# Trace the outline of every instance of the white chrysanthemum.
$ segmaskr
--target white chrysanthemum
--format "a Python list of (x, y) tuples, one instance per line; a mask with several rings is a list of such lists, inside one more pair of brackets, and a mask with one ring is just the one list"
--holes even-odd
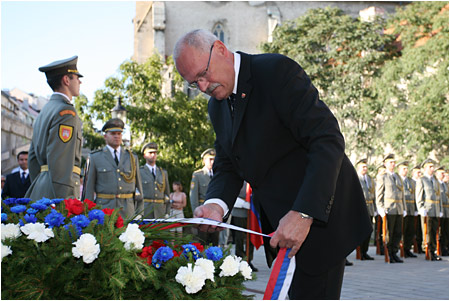
[(219, 275), (219, 276), (223, 277), (224, 276), (232, 276), (236, 275), (239, 271), (239, 267), (240, 259), (242, 258), (232, 255), (228, 255), (224, 260), (221, 266), (220, 267), (221, 271)]
[(195, 265), (198, 266), (199, 266), (205, 271), (206, 275), (206, 279), (209, 279), (214, 282), (214, 275), (215, 269), (213, 261), (208, 259), (200, 258), (196, 260)]
[(239, 269), (241, 273), (247, 281), (248, 280), (252, 279), (252, 270), (248, 263), (245, 261), (241, 261), (239, 265)]
[(55, 236), (52, 230), (53, 229), (47, 229), (43, 223), (29, 223), (24, 226), (20, 227), (20, 230), (26, 235), (27, 235), (28, 239), (32, 239), (36, 241), (37, 242), (44, 242), (50, 238)]
[(145, 237), (144, 234), (139, 228), (138, 224), (133, 223), (129, 223), (125, 232), (120, 235), (119, 239), (126, 244), (124, 246), (126, 250), (135, 249), (141, 250), (144, 246)]
[(192, 294), (196, 293), (201, 290), (205, 283), (206, 277), (206, 272), (199, 266), (195, 266), (192, 269), (192, 264), (188, 262), (188, 267), (184, 266), (179, 268), (175, 277), (176, 281), (184, 286), (187, 293)]
[(88, 264), (93, 262), (97, 258), (100, 251), (100, 247), (96, 240), (95, 236), (91, 234), (87, 233), (81, 235), (78, 240), (74, 243), (72, 243), (76, 246), (72, 248), (72, 253), (74, 257), (78, 258), (83, 257), (83, 261)]
[(1, 240), (3, 241), (4, 239), (11, 238), (17, 238), (20, 236), (21, 236), (20, 228), (18, 225), (10, 223), (6, 224), (1, 224)]
[(1, 244), (1, 260), (6, 256), (7, 256), (11, 254), (12, 254), (12, 250), (11, 250), (10, 246), (5, 245), (4, 246), (2, 242)]

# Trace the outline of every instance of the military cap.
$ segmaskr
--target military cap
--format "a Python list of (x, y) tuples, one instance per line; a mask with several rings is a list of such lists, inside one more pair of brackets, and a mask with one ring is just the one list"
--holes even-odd
[(144, 145), (144, 147), (142, 149), (142, 153), (145, 153), (146, 151), (151, 152), (157, 152), (158, 150), (158, 146), (155, 142), (151, 142)]
[(208, 149), (204, 151), (201, 155), (201, 158), (204, 159), (204, 157), (210, 157), (214, 158), (216, 154), (215, 149), (211, 148), (208, 148)]
[(398, 167), (404, 166), (408, 167), (409, 166), (409, 162), (407, 161), (403, 161), (397, 164)]
[(124, 127), (124, 123), (121, 119), (117, 118), (112, 118), (106, 122), (102, 129), (103, 132), (123, 132)]
[(420, 165), (417, 165), (413, 167), (412, 170), (412, 171), (419, 170), (421, 169)]
[(389, 154), (383, 159), (383, 163), (385, 162), (394, 160), (395, 162), (395, 158), (394, 154)]
[(360, 164), (367, 164), (367, 158), (363, 158), (365, 159), (362, 159), (356, 162), (356, 166)]
[(433, 160), (428, 158), (427, 160), (426, 158), (426, 160), (422, 162), (421, 167), (423, 168), (427, 165), (434, 165), (437, 163)]
[(446, 170), (444, 166), (440, 166), (435, 170), (437, 171), (441, 171), (445, 172), (445, 170)]
[(74, 74), (80, 76), (78, 77), (83, 77), (83, 75), (82, 75), (78, 72), (76, 64), (77, 64), (78, 56), (73, 56), (73, 57), (56, 61), (44, 66), (40, 67), (39, 66), (39, 71), (43, 72), (45, 73), (47, 78), (51, 78), (59, 75)]

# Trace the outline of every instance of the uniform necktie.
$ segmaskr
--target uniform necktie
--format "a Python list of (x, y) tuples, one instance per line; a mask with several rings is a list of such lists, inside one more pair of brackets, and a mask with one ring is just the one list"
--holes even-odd
[(235, 99), (236, 101), (235, 94), (233, 93), (228, 97), (227, 101), (228, 100), (229, 107), (230, 107), (232, 119), (234, 117)]
[(116, 163), (117, 166), (119, 163), (119, 161), (117, 155), (117, 150), (114, 150), (114, 159)]
[(26, 177), (25, 176), (26, 173), (24, 172), (23, 171), (21, 177), (21, 181), (24, 185)]
[(154, 166), (152, 169), (152, 174), (154, 178), (156, 178), (156, 174)]
[(209, 173), (210, 178), (214, 177), (213, 176), (213, 172), (211, 170)]

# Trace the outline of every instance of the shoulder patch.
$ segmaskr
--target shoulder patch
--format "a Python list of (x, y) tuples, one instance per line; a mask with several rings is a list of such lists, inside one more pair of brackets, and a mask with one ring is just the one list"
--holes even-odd
[(191, 189), (190, 187), (191, 190), (194, 189), (195, 185), (195, 182), (192, 181), (191, 184)]
[(73, 110), (65, 109), (67, 110), (63, 110), (59, 112), (59, 114), (60, 116), (69, 115), (75, 116), (76, 114)]
[(60, 138), (62, 142), (66, 143), (70, 141), (73, 135), (73, 131), (74, 127), (73, 126), (65, 125), (61, 124), (60, 126), (59, 124), (59, 138)]
[(90, 154), (94, 154), (99, 152), (103, 150), (101, 149), (96, 149), (98, 150), (91, 151)]

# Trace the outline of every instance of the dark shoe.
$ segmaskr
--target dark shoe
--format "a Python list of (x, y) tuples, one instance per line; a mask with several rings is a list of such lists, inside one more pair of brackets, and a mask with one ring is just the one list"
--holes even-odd
[(366, 253), (365, 253), (363, 254), (362, 255), (361, 261), (362, 260), (374, 260), (374, 258), (370, 256)]
[(258, 272), (258, 269), (255, 267), (254, 267), (252, 263), (249, 263), (249, 265), (253, 272)]
[(431, 254), (431, 261), (441, 261), (442, 259), (442, 258), (434, 254)]
[(345, 266), (351, 266), (354, 264), (346, 259)]
[(403, 259), (402, 261), (395, 253), (393, 253), (391, 254), (393, 259), (394, 259), (395, 262), (399, 263), (403, 263)]
[(417, 256), (413, 254), (410, 250), (406, 250), (404, 251), (405, 255), (405, 258), (411, 257), (412, 258), (417, 258)]

